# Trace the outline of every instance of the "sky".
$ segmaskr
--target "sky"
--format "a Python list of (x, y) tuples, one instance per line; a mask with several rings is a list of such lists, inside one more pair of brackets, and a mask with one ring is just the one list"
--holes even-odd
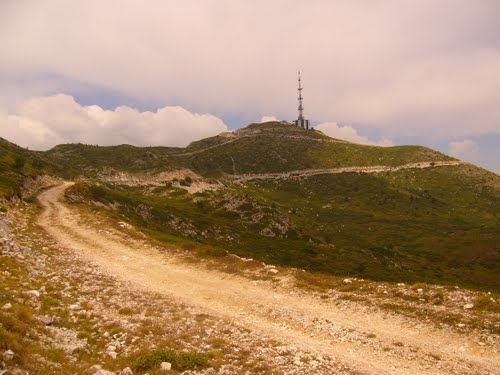
[(297, 70), (302, 71), (305, 115), (319, 129), (331, 136), (361, 143), (377, 145), (422, 144), (500, 173), (500, 1), (494, 0), (204, 0), (150, 0), (146, 2), (127, 0), (0, 0), (0, 136), (26, 147), (43, 150), (60, 143), (75, 142), (106, 145), (119, 144), (185, 146), (191, 141), (273, 118), (291, 121), (297, 117)]

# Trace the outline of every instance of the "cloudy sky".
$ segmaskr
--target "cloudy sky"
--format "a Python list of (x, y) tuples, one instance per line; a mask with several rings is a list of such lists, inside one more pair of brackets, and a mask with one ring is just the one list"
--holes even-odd
[(185, 145), (193, 140), (260, 121), (263, 117), (293, 120), (296, 116), (296, 75), (299, 68), (304, 79), (305, 114), (320, 129), (333, 136), (363, 143), (386, 145), (411, 143), (425, 144), (500, 173), (500, 1), (496, 0), (208, 0), (159, 1), (105, 0), (0, 0), (0, 136), (30, 148), (45, 149), (62, 142), (81, 142), (94, 144)]

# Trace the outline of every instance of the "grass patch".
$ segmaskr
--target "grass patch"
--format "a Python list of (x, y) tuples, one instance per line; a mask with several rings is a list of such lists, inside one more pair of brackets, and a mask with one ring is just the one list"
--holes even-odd
[(119, 314), (124, 315), (132, 315), (136, 313), (137, 312), (133, 309), (129, 307), (123, 307), (125, 308), (120, 308), (118, 311)]
[(56, 348), (49, 348), (44, 351), (44, 356), (49, 360), (55, 363), (60, 364), (67, 362), (67, 358), (65, 353), (64, 350)]
[(496, 313), (500, 313), (500, 304), (491, 296), (486, 294), (477, 297), (474, 303), (474, 308), (477, 310), (482, 311), (486, 311)]
[(194, 352), (180, 352), (170, 349), (160, 349), (156, 351), (139, 354), (133, 361), (131, 367), (133, 371), (136, 371), (141, 373), (158, 368), (162, 362), (168, 362), (172, 364), (172, 368), (179, 371), (202, 369), (208, 367), (209, 363), (209, 358), (206, 354)]

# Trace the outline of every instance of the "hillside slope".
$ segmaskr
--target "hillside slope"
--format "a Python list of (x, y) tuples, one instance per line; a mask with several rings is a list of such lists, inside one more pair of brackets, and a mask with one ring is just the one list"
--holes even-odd
[(113, 216), (132, 223), (156, 238), (207, 255), (223, 256), (227, 252), (268, 262), (326, 274), (363, 277), (378, 280), (455, 284), (482, 289), (500, 290), (500, 213), (500, 177), (494, 174), (424, 147), (414, 146), (382, 147), (360, 145), (330, 138), (318, 131), (308, 131), (278, 123), (252, 124), (244, 129), (195, 142), (185, 148), (116, 146), (103, 147), (78, 144), (58, 146), (45, 153), (28, 151), (5, 141), (0, 142), (0, 193), (4, 196), (19, 194), (27, 179), (46, 173), (69, 178), (83, 178), (85, 182), (75, 185), (68, 194), (72, 201), (96, 205)]
[(63, 172), (64, 167), (59, 167), (57, 163), (53, 163), (45, 158), (44, 153), (35, 152), (22, 148), (0, 137), (0, 199), (9, 199), (15, 197), (19, 197), (22, 195), (23, 187), (27, 185), (37, 177), (44, 174), (59, 174)]
[(107, 170), (111, 168), (117, 171), (140, 172), (153, 172), (183, 168), (188, 168), (203, 176), (221, 176), (226, 174), (264, 173), (283, 172), (300, 169), (382, 165), (393, 166), (417, 162), (450, 161), (454, 159), (433, 150), (419, 146), (380, 147), (361, 145), (333, 139), (317, 131), (307, 131), (291, 126), (271, 122), (263, 124), (253, 124), (243, 129), (194, 142), (185, 148), (157, 147), (142, 148), (125, 145), (109, 147), (101, 147), (78, 144), (57, 146), (46, 154), (51, 160), (72, 166), (81, 171), (92, 174), (99, 170)]
[[(91, 179), (69, 190), (72, 201), (97, 202), (113, 216), (129, 221), (155, 237), (202, 253), (222, 256), (228, 252), (269, 262), (329, 274), (365, 277), (380, 280), (456, 284), (484, 289), (500, 290), (500, 281), (497, 274), (500, 267), (500, 177), (472, 165), (462, 164), (438, 152), (420, 146), (379, 147), (359, 145), (330, 138), (319, 132), (310, 132), (277, 123), (266, 123), (192, 143), (185, 149), (166, 148), (106, 147), (75, 145), (59, 146), (46, 154), (51, 160), (68, 161)], [(287, 178), (257, 178), (250, 180), (238, 178), (249, 174), (286, 173), (291, 171), (300, 172)], [(341, 173), (307, 175), (307, 170), (352, 167)], [(382, 165), (368, 173), (358, 173)]]

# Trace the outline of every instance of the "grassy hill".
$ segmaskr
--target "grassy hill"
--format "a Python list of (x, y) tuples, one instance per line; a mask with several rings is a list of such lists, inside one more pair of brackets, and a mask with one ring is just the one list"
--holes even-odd
[(379, 280), (457, 284), (478, 288), (500, 290), (500, 230), (500, 176), (467, 164), (420, 169), (410, 169), (372, 174), (346, 173), (277, 180), (260, 180), (239, 184), (225, 178), (233, 174), (280, 172), (313, 168), (332, 168), (350, 166), (402, 165), (417, 162), (450, 161), (454, 159), (435, 151), (419, 146), (378, 147), (359, 145), (330, 138), (320, 132), (304, 130), (276, 123), (251, 125), (232, 134), (225, 134), (193, 143), (186, 148), (138, 148), (129, 146), (103, 147), (76, 145), (60, 146), (48, 153), (52, 160), (71, 160), (72, 165), (95, 176), (106, 170), (140, 174), (185, 168), (219, 183), (217, 189), (190, 194), (174, 181), (148, 185), (128, 186), (105, 182), (77, 185), (70, 194), (84, 201), (98, 201), (114, 208), (108, 212), (113, 216), (130, 221), (154, 237), (204, 254), (223, 255), (227, 251), (242, 256), (323, 273), (364, 277)]
[[(257, 180), (241, 184), (229, 178), (235, 174), (288, 172), (293, 170), (320, 169), (354, 166), (397, 166), (418, 162), (435, 162), (456, 160), (433, 150), (418, 146), (381, 147), (360, 145), (330, 138), (318, 131), (307, 131), (278, 123), (251, 124), (244, 129), (195, 142), (185, 148), (116, 146), (102, 147), (77, 144), (58, 146), (46, 153), (34, 153), (5, 142), (0, 143), (3, 193), (16, 191), (26, 176), (47, 172), (70, 177), (85, 176), (87, 181), (76, 185), (69, 193), (71, 199), (82, 203), (99, 202), (107, 206), (109, 215), (132, 223), (156, 238), (205, 255), (222, 256), (227, 252), (276, 264), (291, 266), (321, 273), (363, 277), (378, 280), (455, 284), (482, 289), (500, 291), (500, 176), (467, 164), (371, 173), (345, 173), (320, 175), (300, 178)], [(192, 170), (198, 180), (211, 183), (214, 188), (193, 193), (185, 191), (192, 182), (190, 177), (180, 181), (176, 178), (148, 181), (147, 177), (164, 171)], [(119, 172), (132, 176), (147, 176), (142, 183), (112, 183), (102, 177)]]
[(13, 144), (0, 137), (0, 198), (7, 199), (21, 195), (22, 188), (26, 181), (42, 174), (61, 174), (65, 168), (48, 160), (42, 153), (30, 151)]
[(365, 166), (384, 165), (395, 166), (414, 162), (455, 160), (439, 152), (420, 146), (377, 147), (356, 144), (330, 138), (318, 131), (306, 131), (302, 129), (278, 123), (271, 122), (264, 124), (254, 124), (233, 133), (221, 135), (194, 142), (185, 148), (155, 147), (140, 148), (126, 145), (107, 147), (90, 146), (79, 144), (57, 146), (46, 154), (53, 161), (69, 165), (84, 173), (94, 173), (99, 169), (112, 168), (117, 171), (138, 172), (151, 172), (184, 168), (188, 168), (203, 176), (210, 176), (226, 174), (235, 174), (277, 172), (313, 168), (329, 168), (351, 166)]

